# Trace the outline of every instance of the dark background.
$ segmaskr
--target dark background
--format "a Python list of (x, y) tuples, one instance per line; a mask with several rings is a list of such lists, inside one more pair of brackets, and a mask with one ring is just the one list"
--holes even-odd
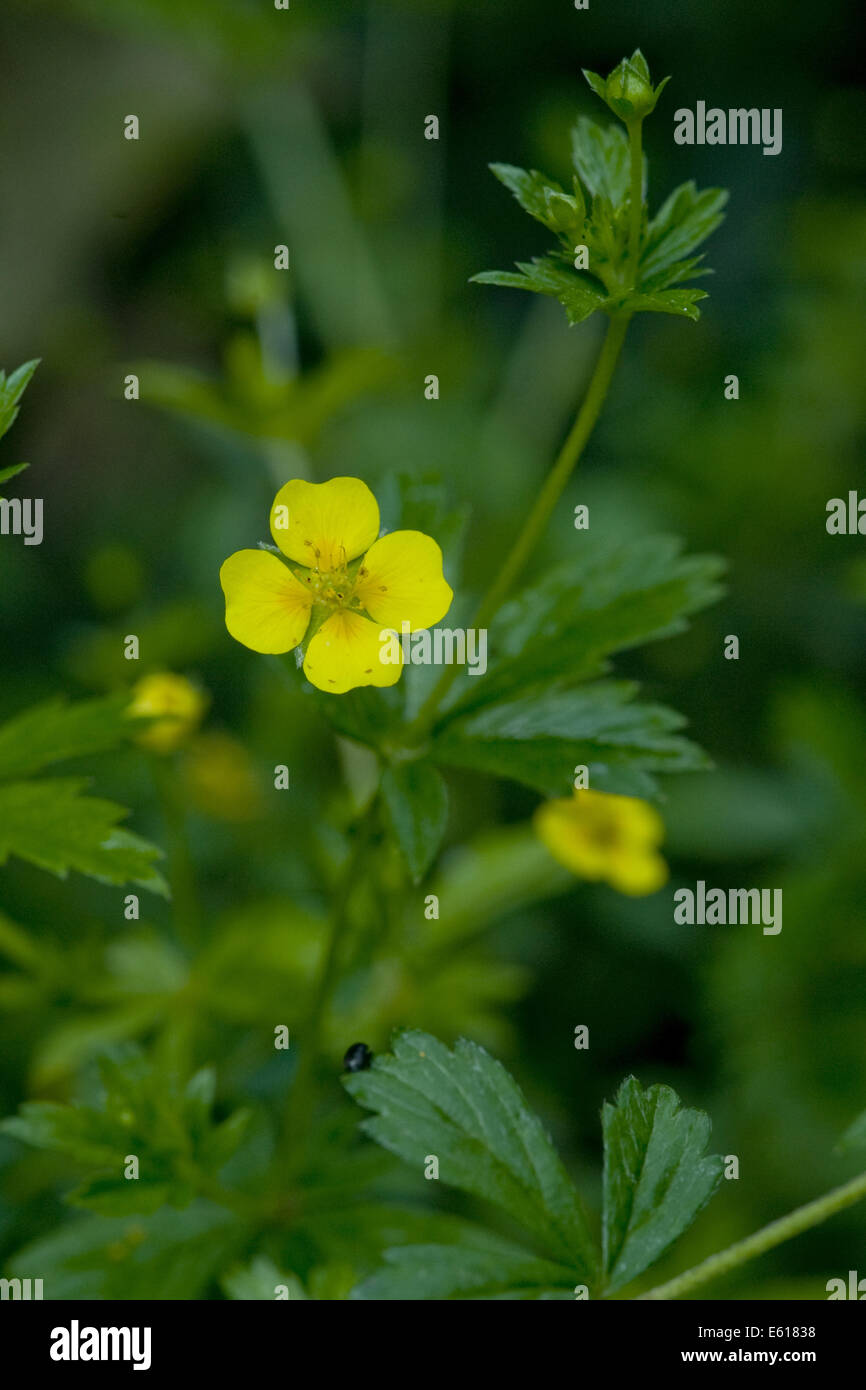
[[(192, 829), (208, 917), (257, 919), (287, 897), (314, 912), (320, 904), (310, 862), (318, 821), (341, 815), (341, 763), (331, 734), (305, 703), (286, 706), (279, 673), (226, 638), (216, 571), (228, 552), (259, 540), (275, 485), (289, 476), (361, 475), (378, 492), (396, 471), (438, 472), (471, 514), (464, 587), (481, 589), (519, 526), (585, 385), (601, 326), (567, 327), (557, 304), (466, 283), (471, 274), (543, 251), (538, 229), (486, 170), (492, 159), (569, 175), (568, 131), (577, 113), (605, 114), (580, 75), (584, 66), (603, 72), (640, 44), (656, 77), (673, 76), (645, 133), (652, 209), (683, 179), (730, 188), (728, 219), (706, 248), (715, 273), (699, 325), (639, 315), (602, 420), (536, 565), (568, 553), (572, 504), (589, 502), (594, 523), (628, 535), (667, 530), (729, 559), (728, 595), (683, 634), (618, 663), (653, 695), (683, 710), (718, 770), (669, 784), (665, 814), (674, 883), (784, 888), (784, 932), (773, 939), (756, 928), (675, 929), (669, 889), (643, 902), (588, 887), (506, 912), (490, 929), (491, 966), (441, 1024), (493, 1045), (527, 1089), (591, 1193), (597, 1183), (599, 1104), (628, 1072), (667, 1082), (713, 1116), (715, 1147), (740, 1156), (741, 1180), (725, 1188), (668, 1264), (675, 1270), (851, 1175), (852, 1161), (832, 1154), (837, 1137), (866, 1103), (866, 930), (863, 807), (866, 560), (863, 538), (826, 535), (826, 501), (862, 484), (866, 112), (853, 3), (601, 3), (444, 3), (296, 4), (285, 14), (260, 1), (7, 1), (0, 16), (0, 366), (43, 358), (3, 461), (31, 460), (26, 488), (47, 500), (42, 548), (3, 543), (0, 555), (0, 716), (56, 690), (85, 695), (129, 681), (119, 636), (143, 633), (153, 663), (195, 675), (211, 694), (210, 727), (233, 737), (262, 786), (287, 748), (304, 797), (241, 823), (201, 813)], [(26, 1094), (64, 1096), (99, 1042), (80, 990), (10, 1008), (1, 1029), (0, 1096), (8, 1111)], [(0, 880), (0, 907), (76, 947), (82, 979), (122, 929), (117, 892), (11, 865)], [(866, 1218), (858, 1209), (747, 1269), (729, 1288), (733, 1296), (823, 1297), (824, 1282), (857, 1264)], [(783, 108), (784, 149), (674, 146), (673, 111), (696, 104)], [(449, 843), (529, 817), (536, 799), (512, 785), (468, 778), (456, 785)], [(19, 1151), (3, 1141), (10, 1181), (0, 1223), (6, 1253), (56, 1225), (61, 1211), (20, 1178)], [(216, 1054), (228, 1097), (269, 1088), (263, 1058), (237, 1038), (206, 1027), (191, 1047), (198, 1061)], [(100, 768), (98, 785), (136, 808), (131, 825), (160, 842), (163, 832), (146, 772), (133, 755)], [(211, 373), (226, 414), (199, 405), (170, 365)], [(299, 387), (278, 430), (269, 411), (273, 393), (298, 373)], [(370, 1009), (370, 1042), (383, 1046), (394, 1011)], [(291, 246), (292, 273), (274, 274), (273, 246)], [(123, 377), (140, 371), (142, 401), (123, 400)], [(570, 1046), (577, 1022), (591, 1026), (589, 1054)], [(442, 399), (424, 402), (420, 383), (438, 373)], [(424, 116), (440, 115), (440, 142), (423, 140)], [(140, 141), (122, 139), (126, 114), (140, 116)], [(740, 636), (739, 662), (721, 658), (728, 633)], [(724, 376), (739, 375), (740, 401), (723, 399)]]

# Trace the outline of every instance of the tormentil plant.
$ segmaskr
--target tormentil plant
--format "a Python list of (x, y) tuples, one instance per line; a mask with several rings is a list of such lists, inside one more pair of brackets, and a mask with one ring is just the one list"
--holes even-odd
[[(435, 862), (446, 828), (449, 796), (441, 768), (465, 768), (518, 781), (538, 793), (537, 834), (564, 868), (632, 894), (655, 892), (664, 880), (660, 816), (650, 805), (660, 774), (706, 767), (704, 755), (678, 732), (683, 721), (669, 709), (639, 701), (636, 686), (608, 674), (614, 653), (670, 634), (718, 595), (718, 561), (688, 558), (669, 539), (647, 538), (619, 545), (582, 534), (577, 557), (516, 590), (600, 414), (632, 317), (645, 311), (696, 319), (703, 292), (685, 283), (706, 272), (696, 251), (720, 223), (725, 193), (684, 184), (649, 216), (641, 128), (661, 95), (639, 50), (605, 78), (586, 76), (623, 128), (580, 118), (573, 133), (574, 175), (567, 189), (535, 171), (494, 164), (493, 171), (554, 240), (550, 251), (513, 271), (485, 272), (475, 280), (557, 297), (574, 325), (598, 311), (608, 316), (607, 332), (578, 415), (509, 553), (478, 606), (472, 627), (492, 632), (490, 666), (473, 677), (453, 663), (432, 680), (430, 666), (380, 661), (383, 639), (396, 632), (425, 640), (453, 606), (463, 615), (456, 554), (461, 525), (427, 480), (404, 479), (382, 536), (378, 504), (362, 479), (290, 480), (278, 493), (270, 515), (274, 547), (237, 552), (222, 567), (231, 635), (260, 653), (288, 654), (289, 678), (302, 687), (301, 663), (322, 711), (342, 734), (374, 752), (377, 776), (341, 842), (329, 934), (293, 1036), (300, 1052), (275, 1157), (243, 1180), (232, 1166), (252, 1119), (240, 1109), (215, 1122), (211, 1070), (180, 1080), (134, 1048), (103, 1066), (103, 1100), (87, 1107), (34, 1103), (3, 1126), (8, 1134), (70, 1156), (90, 1177), (69, 1196), (74, 1205), (108, 1216), (153, 1213), (204, 1197), (233, 1222), (230, 1249), (250, 1251), (251, 1263), (221, 1278), (229, 1298), (273, 1298), (275, 1284), (302, 1298), (677, 1298), (866, 1196), (866, 1173), (655, 1288), (633, 1287), (695, 1219), (723, 1179), (725, 1159), (705, 1153), (711, 1125), (703, 1112), (682, 1107), (673, 1090), (628, 1078), (602, 1113), (604, 1152), (600, 1237), (557, 1153), (511, 1076), (480, 1045), (462, 1040), (451, 1050), (427, 1028), (396, 1032), (392, 1053), (374, 1057), (358, 1042), (348, 1048), (346, 1088), (372, 1114), (363, 1127), (374, 1140), (413, 1167), (487, 1203), (524, 1233), (525, 1244), (438, 1212), (401, 1221), (387, 1208), (373, 1259), (353, 1253), (363, 1244), (361, 1223), (352, 1224), (352, 1268), (334, 1263), (334, 1204), (344, 1215), (364, 1184), (338, 1136), (346, 1116), (322, 1118), (332, 1098), (336, 1059), (346, 1048), (352, 996), (371, 961), (407, 984), (403, 996), (428, 1010), (440, 979), (449, 1006), (455, 997), (443, 962), (479, 928), (465, 918), (483, 910), (464, 881), (449, 899), (447, 866), (433, 882), (419, 945), (417, 886)], [(208, 980), (221, 981), (219, 948), (198, 966), (196, 1009), (208, 1007)], [(485, 892), (495, 900), (501, 876), (516, 872), (510, 845), (485, 878)], [(306, 1284), (276, 1264), (294, 1251), (309, 1271)], [(203, 1281), (219, 1275), (219, 1248), (202, 1251)], [(843, 1146), (866, 1149), (865, 1116), (851, 1127)], [(143, 1180), (124, 1182), (123, 1157), (132, 1150)], [(548, 858), (531, 871), (549, 879), (558, 867)], [(97, 745), (90, 727), (74, 751)], [(571, 798), (577, 766), (588, 776)]]

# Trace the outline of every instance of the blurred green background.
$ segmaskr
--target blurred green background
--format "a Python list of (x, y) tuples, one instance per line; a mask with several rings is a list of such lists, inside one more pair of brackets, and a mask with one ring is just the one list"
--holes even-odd
[[(536, 230), (485, 168), (494, 159), (568, 175), (568, 130), (578, 112), (602, 115), (579, 70), (606, 70), (640, 44), (655, 74), (673, 79), (646, 131), (652, 209), (683, 179), (730, 188), (728, 219), (707, 248), (716, 272), (697, 327), (646, 314), (635, 323), (605, 413), (536, 564), (571, 554), (573, 504), (589, 503), (593, 528), (627, 536), (667, 530), (729, 559), (729, 593), (685, 633), (617, 663), (653, 696), (681, 708), (718, 770), (666, 786), (671, 888), (640, 902), (584, 885), (491, 898), (484, 959), (452, 979), (404, 994), (377, 976), (367, 1009), (348, 1000), (345, 1045), (360, 1025), (378, 1049), (396, 1021), (472, 1035), (497, 1050), (540, 1110), (592, 1200), (598, 1191), (598, 1108), (626, 1073), (667, 1082), (714, 1118), (714, 1148), (739, 1155), (741, 1169), (658, 1273), (677, 1270), (853, 1173), (832, 1146), (866, 1101), (866, 731), (863, 714), (866, 565), (862, 538), (826, 535), (825, 504), (862, 480), (866, 118), (852, 3), (600, 2), (579, 13), (564, 1), (297, 3), (285, 14), (252, 0), (7, 0), (1, 14), (0, 366), (43, 358), (3, 458), (31, 460), (26, 492), (46, 498), (44, 545), (0, 548), (0, 718), (50, 693), (95, 694), (131, 680), (120, 638), (138, 632), (146, 662), (190, 674), (210, 693), (208, 735), (190, 830), (207, 931), (224, 941), (222, 970), (260, 949), (273, 996), (254, 982), (234, 1017), (206, 1016), (184, 1045), (192, 1062), (216, 1061), (225, 1105), (281, 1087), (268, 1035), (256, 1042), (256, 1020), (281, 1021), (292, 967), (278, 961), (288, 903), (297, 951), (309, 950), (323, 906), (316, 867), (348, 809), (344, 780), (365, 774), (305, 700), (288, 696), (279, 665), (251, 655), (226, 636), (217, 573), (224, 556), (261, 538), (275, 486), (291, 476), (359, 475), (384, 501), (395, 472), (439, 473), (470, 514), (464, 588), (480, 591), (520, 524), (579, 400), (600, 338), (597, 320), (571, 330), (555, 302), (467, 284), (469, 275), (543, 250)], [(74, 877), (64, 884), (13, 861), (0, 876), (0, 909), (67, 949), (78, 984), (46, 993), (0, 975), (0, 1103), (7, 1114), (27, 1095), (66, 1097), (102, 1041), (158, 1029), (183, 963), (170, 945), (168, 908), (148, 902), (140, 930), (123, 921), (120, 892)], [(711, 1296), (823, 1297), (825, 1281), (863, 1263), (866, 1211), (858, 1208), (710, 1290)], [(63, 1172), (2, 1140), (1, 1257), (60, 1229)], [(713, 885), (783, 887), (785, 929), (674, 927), (670, 889), (700, 878)], [(673, 145), (673, 110), (696, 103), (784, 109), (784, 151)], [(445, 863), (459, 866), (463, 842), (530, 816), (537, 798), (513, 785), (467, 776), (455, 784)], [(92, 764), (99, 790), (135, 808), (130, 826), (164, 845), (167, 833), (145, 762), (133, 751)], [(207, 779), (218, 757), (233, 758), (225, 806)], [(291, 763), (293, 797), (272, 793), (273, 764)], [(105, 981), (144, 1010), (133, 1028)], [(273, 270), (275, 244), (290, 246), (292, 271)], [(123, 399), (127, 373), (140, 374), (142, 400)], [(573, 1050), (576, 1024), (590, 1025), (590, 1051)], [(422, 138), (426, 114), (439, 114), (440, 141)], [(122, 138), (126, 114), (139, 115), (141, 140)], [(740, 636), (739, 662), (721, 656), (728, 633)], [(727, 373), (740, 376), (740, 401), (722, 396)], [(426, 374), (439, 375), (441, 399), (423, 399)]]

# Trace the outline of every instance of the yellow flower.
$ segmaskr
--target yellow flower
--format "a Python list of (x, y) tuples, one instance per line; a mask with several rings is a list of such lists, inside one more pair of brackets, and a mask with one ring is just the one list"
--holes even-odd
[(208, 705), (207, 697), (185, 677), (168, 672), (157, 672), (142, 677), (133, 688), (133, 698), (125, 713), (132, 718), (149, 718), (154, 721), (136, 735), (136, 740), (141, 746), (158, 753), (169, 753), (179, 747), (201, 722)]
[(219, 574), (226, 598), (226, 628), (234, 638), (256, 652), (280, 654), (299, 646), (309, 632), (303, 670), (312, 684), (327, 692), (341, 694), (360, 686), (390, 686), (399, 679), (403, 661), (383, 662), (381, 632), (425, 629), (442, 620), (454, 596), (442, 573), (442, 552), (434, 540), (418, 531), (397, 531), (378, 538), (380, 524), (378, 502), (362, 480), (338, 477), (319, 485), (293, 479), (279, 491), (270, 512), (271, 534), (292, 567), (268, 550), (243, 550), (227, 558)]
[(656, 892), (668, 878), (668, 867), (657, 850), (664, 837), (663, 821), (654, 808), (641, 799), (580, 789), (573, 796), (544, 803), (535, 813), (535, 827), (540, 838), (554, 858), (573, 873), (588, 880), (603, 880), (625, 895), (640, 896)]

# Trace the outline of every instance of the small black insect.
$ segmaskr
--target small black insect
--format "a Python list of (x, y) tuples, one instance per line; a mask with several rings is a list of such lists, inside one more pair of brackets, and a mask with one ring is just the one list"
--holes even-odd
[(364, 1043), (360, 1042), (352, 1045), (347, 1049), (343, 1059), (343, 1067), (345, 1071), (356, 1072), (369, 1068), (373, 1059), (372, 1050)]

